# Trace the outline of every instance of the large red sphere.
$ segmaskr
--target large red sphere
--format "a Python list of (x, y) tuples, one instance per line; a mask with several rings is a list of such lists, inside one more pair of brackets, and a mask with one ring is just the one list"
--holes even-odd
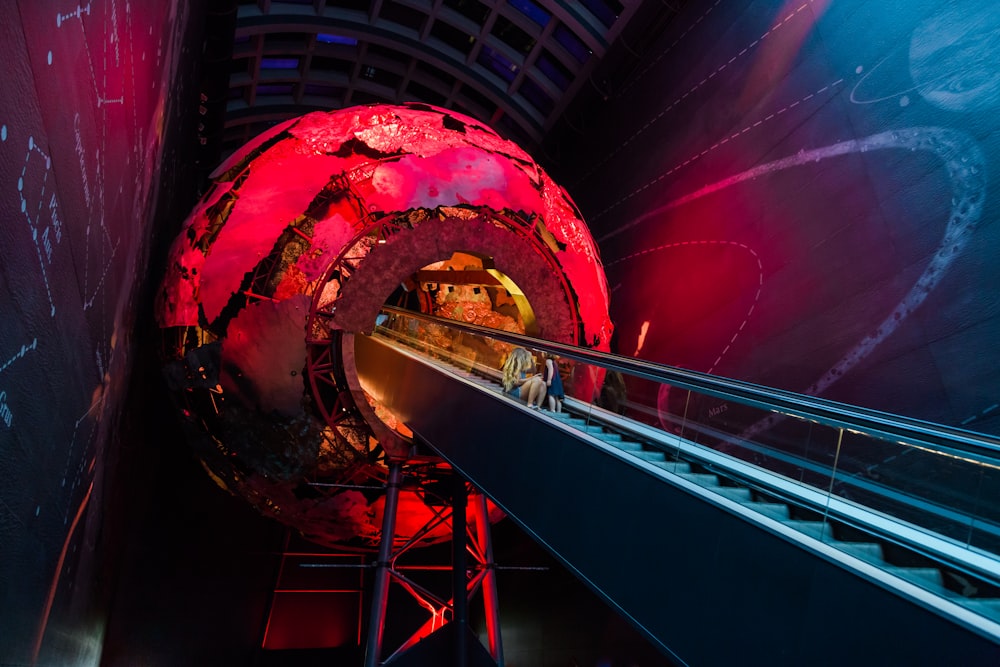
[[(165, 371), (205, 467), (219, 484), (321, 543), (366, 547), (379, 537), (381, 494), (330, 485), (364, 483), (384, 476), (383, 456), (403, 456), (406, 441), (359, 387), (353, 365), (353, 334), (371, 331), (379, 308), (404, 284), (420, 292), (419, 271), (428, 268), (449, 268), (468, 259), (503, 278), (493, 297), (480, 290), (420, 299), (421, 310), (530, 333), (552, 340), (606, 349), (611, 335), (607, 285), (594, 242), (571, 200), (524, 151), (473, 119), (443, 109), (414, 104), (402, 106), (379, 105), (308, 114), (285, 123), (256, 138), (214, 172), (211, 187), (189, 217), (171, 250), (169, 266), (158, 296), (157, 317), (165, 336)], [(529, 315), (502, 308), (498, 300), (512, 296), (502, 285), (515, 285)]]

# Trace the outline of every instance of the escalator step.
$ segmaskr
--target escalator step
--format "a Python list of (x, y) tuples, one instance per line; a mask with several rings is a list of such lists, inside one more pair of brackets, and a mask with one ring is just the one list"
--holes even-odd
[(826, 522), (816, 521), (792, 520), (783, 523), (801, 532), (830, 545), (838, 549), (868, 562), (879, 563), (883, 561), (883, 555), (881, 546), (875, 543), (861, 542), (851, 542), (836, 540), (833, 535), (832, 526)]
[(879, 563), (883, 562), (883, 553), (882, 548), (879, 544), (862, 542), (850, 542), (836, 541), (832, 543), (836, 548), (871, 563)]
[(787, 521), (789, 518), (789, 509), (785, 504), (777, 503), (751, 502), (743, 505), (764, 515), (778, 520)]
[(620, 449), (631, 452), (637, 452), (642, 451), (642, 445), (636, 442), (619, 440), (617, 441), (609, 441), (610, 444)]
[(935, 568), (888, 567), (886, 570), (904, 579), (925, 587), (932, 587), (944, 591), (943, 582), (941, 571)]
[(732, 500), (743, 503), (750, 502), (752, 498), (750, 489), (739, 487), (726, 487), (721, 486), (712, 489), (717, 493)]
[(665, 453), (658, 451), (653, 451), (644, 450), (640, 451), (635, 451), (631, 452), (636, 456), (650, 462), (660, 462), (665, 461)]
[(798, 531), (824, 542), (832, 542), (834, 538), (830, 524), (820, 521), (813, 521), (794, 520), (782, 522), (787, 525), (794, 528)]
[(720, 483), (717, 475), (704, 473), (687, 473), (679, 475), (682, 477), (701, 486), (710, 487), (717, 487)]
[(678, 475), (687, 474), (691, 472), (690, 464), (678, 461), (668, 460), (661, 462), (654, 462), (657, 466), (662, 468), (665, 470)]
[(601, 427), (590, 426), (587, 421), (579, 418), (574, 417), (564, 420), (566, 424), (571, 426), (579, 430), (586, 430), (589, 428), (597, 428), (603, 430)]

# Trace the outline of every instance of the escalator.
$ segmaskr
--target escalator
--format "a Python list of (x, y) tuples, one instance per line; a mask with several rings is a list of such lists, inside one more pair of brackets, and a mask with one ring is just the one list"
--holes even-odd
[[(799, 397), (612, 357), (397, 311), (386, 313), (374, 336), (356, 336), (355, 351), (359, 377), (367, 392), (397, 416), (421, 440), (494, 501), (534, 539), (679, 664), (892, 665), (1000, 665), (1000, 559), (995, 555), (1000, 529), (989, 492), (998, 478), (998, 455), (990, 438), (925, 428), (807, 397)], [(685, 413), (653, 422), (634, 404), (624, 415), (569, 397), (563, 413), (532, 410), (498, 390), (496, 364), (482, 352), (529, 341), (534, 350), (555, 353), (581, 367), (620, 370), (648, 380), (670, 381), (674, 390), (726, 398), (731, 406), (764, 414), (728, 429)], [(914, 460), (931, 455), (941, 458), (960, 488), (919, 487)], [(799, 433), (799, 423), (807, 425), (814, 451), (806, 455), (772, 433)], [(875, 463), (858, 460), (858, 438), (868, 438), (864, 451), (879, 457)]]

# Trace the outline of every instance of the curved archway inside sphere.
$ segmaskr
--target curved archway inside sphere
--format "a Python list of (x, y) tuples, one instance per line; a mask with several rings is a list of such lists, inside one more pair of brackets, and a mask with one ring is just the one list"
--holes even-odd
[[(401, 282), (387, 301), (387, 305), (494, 329), (537, 336), (538, 328), (533, 308), (528, 298), (512, 278), (496, 269), (492, 256), (457, 251), (450, 258), (426, 265)], [(356, 336), (344, 335), (342, 357), (347, 379), (359, 409), (372, 426), (376, 436), (383, 443), (395, 440), (397, 435), (407, 439), (412, 437), (412, 431), (358, 384), (353, 346)], [(475, 359), (478, 364), (499, 370), (510, 346), (504, 343), (450, 336), (445, 332), (439, 332), (431, 342), (438, 350), (454, 352), (459, 359)], [(383, 423), (393, 434), (386, 433), (381, 427)]]
[[(512, 285), (520, 296), (514, 304), (522, 320), (523, 331), (560, 342), (579, 343), (580, 329), (575, 294), (548, 246), (524, 220), (487, 211), (467, 208), (442, 211), (434, 224), (405, 225), (398, 216), (392, 226), (384, 218), (357, 237), (328, 268), (320, 287), (315, 290), (307, 329), (309, 338), (307, 370), (316, 404), (332, 428), (336, 428), (341, 414), (346, 410), (356, 410), (362, 414), (389, 457), (405, 457), (410, 446), (376, 414), (358, 383), (353, 351), (353, 334), (372, 331), (381, 306), (397, 292), (400, 285), (414, 284), (426, 267), (450, 261), (457, 253), (486, 259), (500, 282)], [(443, 297), (440, 311), (449, 312), (448, 301)]]

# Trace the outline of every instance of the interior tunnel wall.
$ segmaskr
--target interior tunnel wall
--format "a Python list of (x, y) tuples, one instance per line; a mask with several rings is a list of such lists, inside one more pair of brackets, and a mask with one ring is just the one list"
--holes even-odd
[[(1000, 7), (988, 0), (880, 4), (855, 0), (784, 2), (730, 0), (690, 4), (624, 79), (603, 81), (609, 95), (580, 113), (587, 123), (576, 149), (548, 168), (573, 195), (601, 248), (610, 288), (619, 353), (994, 434), (1000, 432), (994, 342), (1000, 338), (1000, 267), (997, 262), (1000, 95)], [(726, 406), (717, 401), (702, 406), (707, 422), (726, 420)], [(669, 396), (646, 396), (666, 408)]]

